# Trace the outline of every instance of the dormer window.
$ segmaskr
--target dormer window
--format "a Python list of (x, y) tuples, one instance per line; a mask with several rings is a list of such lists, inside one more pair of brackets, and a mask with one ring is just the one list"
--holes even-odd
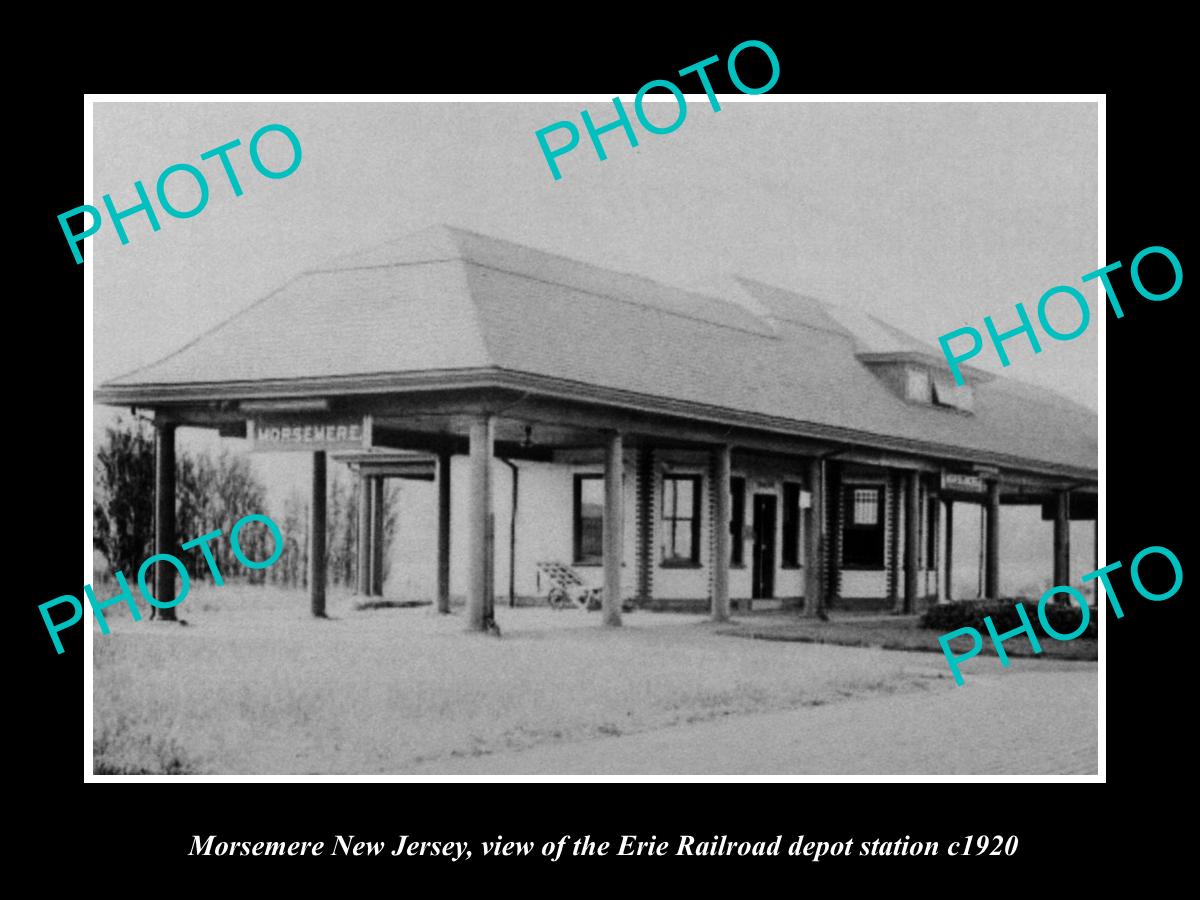
[(932, 403), (933, 399), (930, 374), (927, 369), (919, 367), (908, 367), (906, 381), (906, 399), (911, 402)]
[(973, 409), (974, 389), (969, 383), (961, 386), (956, 386), (949, 375), (934, 374), (932, 378), (932, 397), (935, 405), (947, 407), (970, 413)]
[(905, 402), (937, 408), (953, 409), (965, 413), (972, 413), (974, 397), (973, 383), (977, 378), (985, 381), (986, 377), (972, 369), (967, 385), (955, 386), (943, 362), (939, 360), (935, 363), (930, 355), (909, 352), (899, 353), (859, 353), (858, 357), (868, 369), (896, 395)]

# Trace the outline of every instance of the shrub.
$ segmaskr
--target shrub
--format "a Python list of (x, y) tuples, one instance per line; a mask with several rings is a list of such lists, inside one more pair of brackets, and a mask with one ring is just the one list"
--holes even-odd
[[(998, 633), (1004, 633), (1023, 626), (1016, 609), (1016, 603), (1021, 602), (1040, 639), (1045, 636), (1038, 621), (1036, 601), (1022, 601), (1014, 599), (997, 601), (962, 601), (932, 606), (923, 615), (920, 622), (921, 627), (945, 632), (965, 627), (973, 627), (985, 633), (984, 617), (990, 616)], [(1052, 629), (1061, 634), (1069, 634), (1078, 628), (1081, 618), (1081, 611), (1076, 603), (1048, 602), (1045, 608), (1046, 619)], [(1097, 635), (1097, 614), (1093, 609), (1090, 615), (1088, 628), (1081, 637), (1095, 639)]]

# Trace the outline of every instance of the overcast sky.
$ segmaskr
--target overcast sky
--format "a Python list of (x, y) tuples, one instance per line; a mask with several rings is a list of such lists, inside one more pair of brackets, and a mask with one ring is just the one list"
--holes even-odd
[[(155, 234), (141, 214), (126, 221), (131, 243), (121, 247), (110, 221), (87, 244), (95, 259), (95, 375), (101, 381), (154, 361), (315, 264), (438, 223), (453, 224), (671, 283), (702, 288), (721, 273), (738, 272), (876, 313), (931, 344), (938, 335), (991, 313), (1000, 327), (1016, 325), (1015, 301), (1033, 310), (1043, 291), (1097, 268), (1096, 112), (1094, 104), (875, 104), (725, 103), (714, 113), (701, 95), (676, 133), (656, 137), (640, 131), (636, 150), (616, 130), (603, 138), (610, 157), (601, 163), (586, 141), (559, 161), (564, 178), (553, 181), (533, 134), (560, 118), (578, 121), (582, 103), (408, 104), (96, 104), (94, 118), (95, 203), (110, 192), (118, 209), (136, 204), (132, 183), (140, 178), (152, 195), (158, 174), (174, 162), (194, 163), (210, 176), (209, 206), (192, 219), (173, 219), (159, 212), (162, 228)], [(1009, 341), (1012, 375), (1096, 408), (1096, 329), (1069, 343), (1049, 342), (1037, 357), (1021, 342)], [(246, 151), (251, 136), (260, 125), (279, 122), (292, 127), (304, 147), (301, 167), (286, 179), (268, 180), (253, 170)], [(230, 155), (246, 193), (234, 198), (216, 160), (200, 162), (200, 153), (236, 138), (244, 144)], [(175, 175), (169, 193), (179, 207), (191, 206), (188, 176)], [(287, 163), (286, 141), (277, 133), (264, 142), (264, 153)], [(588, 103), (597, 124), (610, 120), (602, 103)], [(671, 107), (662, 107), (656, 118), (669, 122)], [(1095, 308), (1095, 281), (1084, 290)], [(1077, 322), (1063, 309), (1062, 328)], [(977, 363), (999, 368), (987, 353)]]

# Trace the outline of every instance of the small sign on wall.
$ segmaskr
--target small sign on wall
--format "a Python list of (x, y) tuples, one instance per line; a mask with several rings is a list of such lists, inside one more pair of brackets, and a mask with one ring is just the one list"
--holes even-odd
[(977, 475), (947, 472), (943, 471), (941, 475), (941, 489), (948, 492), (971, 493), (981, 494), (986, 492), (986, 485), (983, 479)]
[(812, 494), (810, 491), (802, 490), (799, 493), (799, 509), (808, 509), (812, 508)]
[(248, 423), (248, 433), (252, 441), (252, 451), (273, 451), (362, 450), (371, 448), (371, 417), (322, 417), (317, 418), (311, 417), (265, 417), (250, 419)]

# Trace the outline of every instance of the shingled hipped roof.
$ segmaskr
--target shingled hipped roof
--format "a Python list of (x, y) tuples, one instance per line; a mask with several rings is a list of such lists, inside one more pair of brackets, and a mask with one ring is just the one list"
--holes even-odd
[(949, 457), (962, 450), (984, 451), (1039, 464), (1096, 472), (1097, 416), (1055, 393), (996, 376), (977, 382), (974, 415), (905, 402), (874, 376), (859, 355), (893, 352), (938, 361), (937, 351), (890, 324), (746, 278), (733, 278), (716, 297), (678, 289), (464, 230), (439, 226), (308, 271), (166, 358), (102, 385), (98, 398), (122, 403), (174, 387), (272, 381), (488, 370), (521, 373), (674, 402), (760, 415), (799, 425), (823, 426), (943, 449)]

